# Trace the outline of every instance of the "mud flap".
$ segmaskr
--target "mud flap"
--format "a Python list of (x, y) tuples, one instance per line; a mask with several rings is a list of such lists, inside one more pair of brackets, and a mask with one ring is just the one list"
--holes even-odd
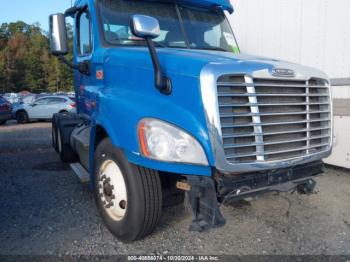
[(191, 188), (188, 194), (193, 216), (193, 220), (189, 228), (190, 231), (201, 232), (208, 229), (220, 227), (225, 225), (225, 220), (220, 211), (217, 199), (217, 194), (215, 189), (215, 185), (213, 179), (209, 177), (203, 177), (187, 176), (187, 182), (191, 187)]

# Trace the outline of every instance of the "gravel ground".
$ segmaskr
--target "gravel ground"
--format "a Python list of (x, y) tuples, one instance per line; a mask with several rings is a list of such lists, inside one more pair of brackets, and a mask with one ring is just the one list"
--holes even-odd
[(294, 194), (268, 194), (244, 205), (226, 206), (221, 209), (228, 223), (225, 227), (203, 233), (192, 233), (187, 231), (192, 215), (181, 206), (164, 209), (161, 222), (156, 231), (146, 239), (132, 244), (124, 244), (116, 240), (106, 229), (97, 213), (92, 193), (82, 185), (67, 165), (61, 164), (58, 157), (51, 147), (50, 137), (51, 131), (49, 123), (36, 123), (21, 125), (11, 123), (0, 128), (0, 254), (47, 255), (60, 255), (91, 254), (103, 255), (124, 254), (225, 254), (248, 255), (268, 254), (299, 255), (307, 254), (350, 255), (350, 172), (334, 169), (327, 169), (326, 174), (318, 179), (317, 194), (309, 196)]

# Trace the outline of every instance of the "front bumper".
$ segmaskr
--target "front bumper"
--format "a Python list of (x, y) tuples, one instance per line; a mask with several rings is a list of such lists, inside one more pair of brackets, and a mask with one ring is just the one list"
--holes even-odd
[(323, 172), (323, 163), (320, 161), (283, 169), (279, 169), (261, 172), (250, 173), (241, 175), (226, 175), (216, 171), (214, 178), (194, 176), (187, 176), (187, 183), (191, 186), (188, 194), (192, 209), (193, 220), (189, 230), (196, 231), (202, 231), (206, 229), (224, 226), (225, 220), (220, 211), (219, 203), (223, 204), (228, 200), (234, 200), (246, 198), (273, 191), (282, 192), (287, 192), (301, 187), (300, 192), (307, 193), (312, 192), (316, 183), (313, 178)]
[(259, 172), (255, 172), (239, 175), (226, 175), (218, 172), (213, 176), (217, 186), (217, 193), (219, 201), (227, 198), (240, 199), (249, 197), (272, 191), (287, 192), (294, 189), (299, 185), (304, 184), (315, 177), (323, 173), (324, 167), (322, 160), (310, 163), (291, 167)]
[(10, 113), (6, 113), (4, 114), (0, 114), (0, 121), (11, 120), (12, 118), (12, 114)]

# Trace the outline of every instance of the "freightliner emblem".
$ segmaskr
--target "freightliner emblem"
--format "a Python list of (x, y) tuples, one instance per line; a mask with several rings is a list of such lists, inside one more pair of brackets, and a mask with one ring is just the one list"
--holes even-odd
[(278, 77), (295, 77), (295, 73), (294, 71), (290, 69), (280, 68), (274, 68), (272, 71), (272, 75)]

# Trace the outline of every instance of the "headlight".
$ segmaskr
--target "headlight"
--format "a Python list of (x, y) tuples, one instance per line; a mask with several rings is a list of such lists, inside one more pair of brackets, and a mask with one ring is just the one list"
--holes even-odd
[(144, 156), (161, 161), (172, 162), (188, 163), (208, 166), (208, 162), (204, 150), (197, 140), (187, 133), (180, 129), (172, 125), (162, 121), (154, 119), (144, 119), (139, 124), (138, 129), (138, 133), (141, 151)]

